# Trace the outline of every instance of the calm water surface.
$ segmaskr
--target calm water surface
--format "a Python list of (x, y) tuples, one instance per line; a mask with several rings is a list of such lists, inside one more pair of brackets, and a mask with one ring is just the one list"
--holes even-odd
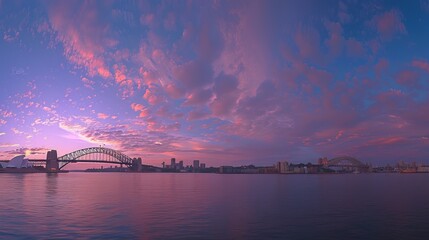
[(63, 174), (0, 174), (0, 238), (37, 239), (173, 239), (429, 239), (429, 174), (373, 174), (339, 175), (231, 175), (209, 174), (166, 174), (112, 173), (67, 173)]

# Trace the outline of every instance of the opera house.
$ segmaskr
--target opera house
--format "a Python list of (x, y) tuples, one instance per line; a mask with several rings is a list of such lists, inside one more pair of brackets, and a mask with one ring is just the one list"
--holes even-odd
[(5, 163), (0, 163), (0, 173), (9, 173), (7, 172), (14, 173), (22, 173), (41, 172), (37, 169), (33, 168), (33, 165), (27, 160), (29, 159), (25, 159), (25, 155), (20, 155), (11, 159), (9, 162)]

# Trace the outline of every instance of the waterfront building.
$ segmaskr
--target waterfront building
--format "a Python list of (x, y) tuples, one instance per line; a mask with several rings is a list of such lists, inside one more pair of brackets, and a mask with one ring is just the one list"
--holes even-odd
[(221, 166), (219, 169), (219, 173), (223, 174), (230, 173), (234, 173), (234, 168), (231, 166)]
[(175, 158), (171, 158), (171, 161), (170, 168), (175, 169), (176, 169), (176, 159)]
[(422, 173), (429, 173), (429, 165), (419, 165), (417, 168), (417, 172)]
[(277, 171), (280, 173), (288, 173), (290, 172), (289, 167), (289, 163), (286, 161), (282, 161), (284, 162), (278, 162), (276, 165)]
[(275, 165), (272, 167), (263, 167), (259, 169), (259, 173), (264, 174), (274, 174), (278, 173), (278, 170), (276, 166)]
[(205, 169), (206, 168), (206, 164), (205, 163), (201, 163), (200, 166), (201, 169)]
[(201, 168), (200, 167), (200, 165), (199, 160), (194, 160), (193, 162), (193, 166), (194, 170)]

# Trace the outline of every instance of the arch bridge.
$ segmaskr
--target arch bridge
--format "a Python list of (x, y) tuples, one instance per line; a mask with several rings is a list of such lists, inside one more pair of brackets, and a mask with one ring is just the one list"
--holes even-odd
[(61, 163), (59, 169), (63, 168), (70, 163), (85, 162), (105, 163), (126, 165), (127, 166), (133, 166), (133, 159), (130, 157), (120, 152), (113, 149), (102, 147), (91, 147), (89, 148), (80, 149), (64, 155), (58, 158), (58, 162)]
[(365, 167), (366, 165), (360, 161), (355, 158), (348, 156), (340, 156), (342, 157), (337, 157), (330, 160), (329, 160), (327, 165), (331, 167), (331, 166), (348, 167)]

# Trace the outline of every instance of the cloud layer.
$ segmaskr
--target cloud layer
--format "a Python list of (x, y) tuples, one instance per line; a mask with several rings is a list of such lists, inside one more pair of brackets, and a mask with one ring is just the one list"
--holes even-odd
[(293, 2), (287, 1), (241, 1), (185, 2), (51, 1), (44, 3), (19, 3), (5, 2), (0, 10), (3, 36), (0, 47), (10, 61), (1, 60), (2, 88), (0, 92), (0, 143), (6, 155), (14, 152), (13, 148), (55, 148), (64, 153), (84, 146), (105, 144), (134, 156), (141, 156), (149, 163), (156, 164), (172, 157), (187, 160), (200, 159), (213, 165), (230, 164), (247, 164), (268, 165), (280, 160), (295, 162), (313, 162), (323, 155), (331, 158), (341, 155), (351, 155), (363, 161), (377, 164), (401, 160), (426, 161), (428, 157), (429, 129), (426, 124), (429, 120), (428, 84), (429, 64), (425, 43), (429, 35), (419, 29), (428, 17), (421, 4), (413, 3), (418, 12), (411, 12), (405, 3), (334, 1), (327, 4), (316, 1)]

